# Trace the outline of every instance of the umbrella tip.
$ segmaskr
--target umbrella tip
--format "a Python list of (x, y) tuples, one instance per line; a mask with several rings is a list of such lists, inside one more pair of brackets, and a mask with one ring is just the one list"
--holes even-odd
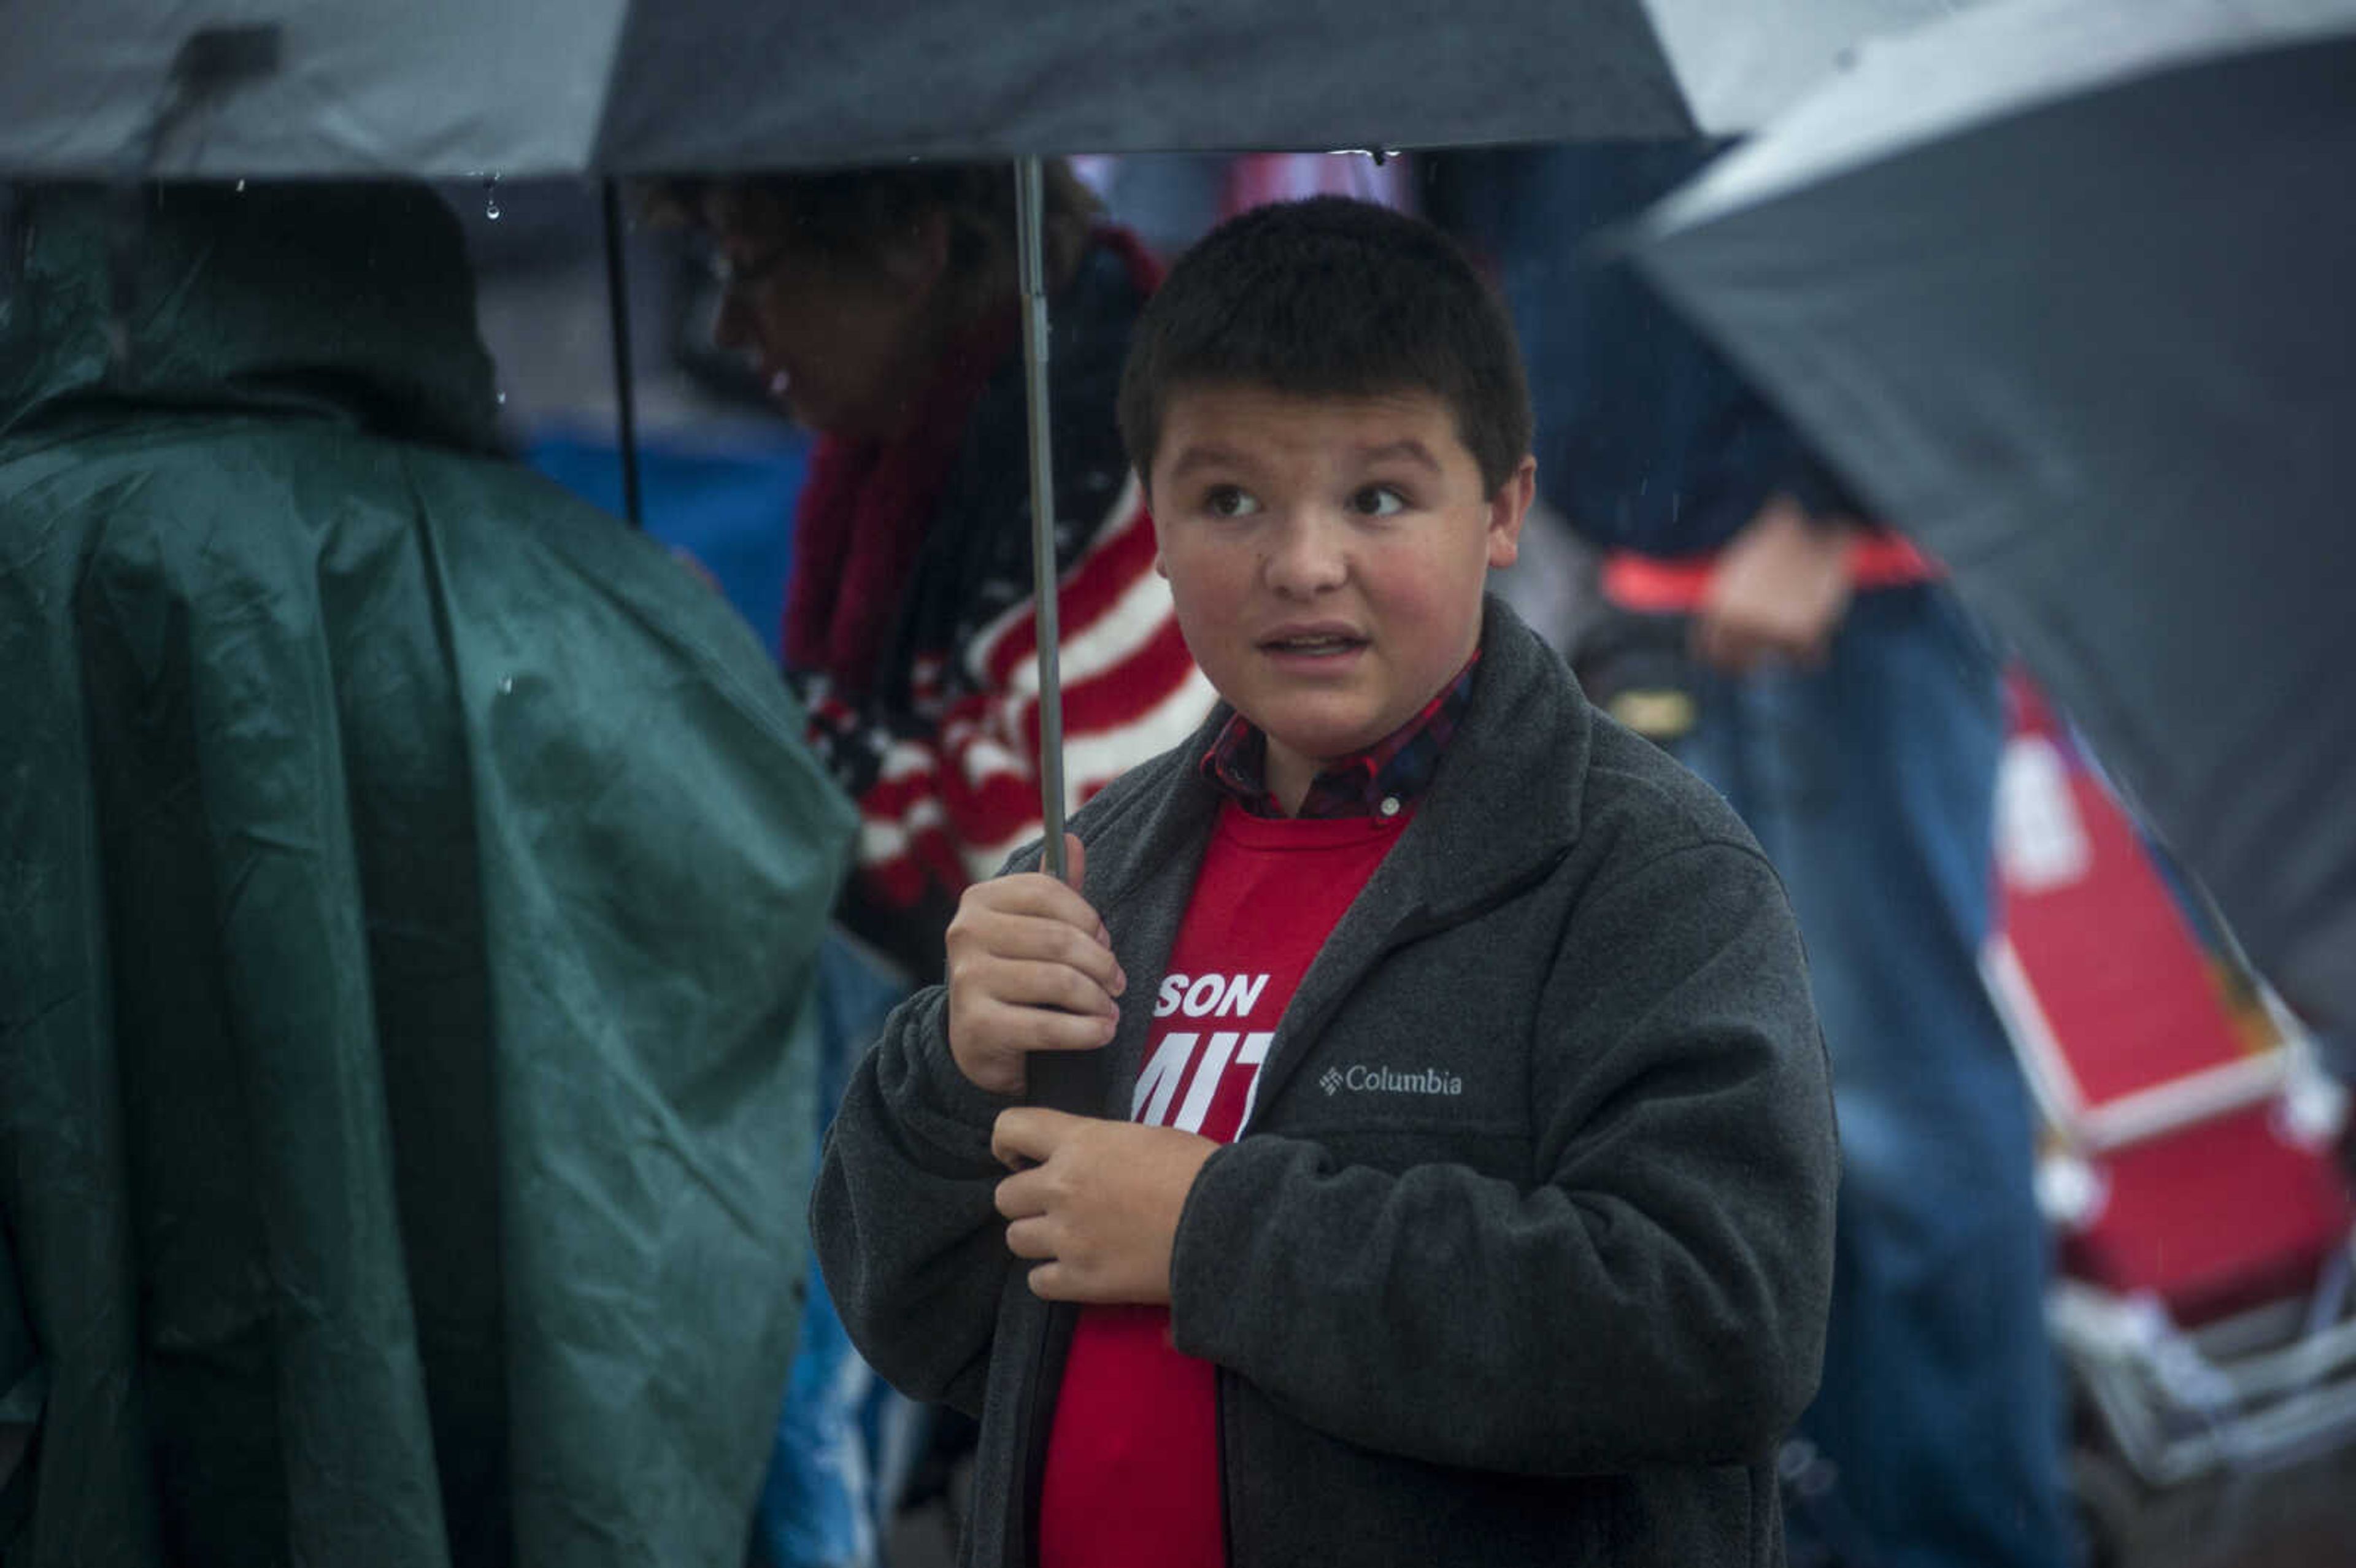
[(171, 77), (185, 91), (202, 94), (277, 72), (282, 59), (283, 27), (277, 23), (209, 26), (193, 31), (184, 41), (172, 66)]
[(162, 96), (143, 133), (124, 151), (123, 172), (132, 179), (152, 178), (160, 166), (168, 141), (182, 121), (196, 109), (244, 84), (275, 75), (281, 65), (283, 29), (277, 23), (207, 26), (190, 32), (175, 56)]

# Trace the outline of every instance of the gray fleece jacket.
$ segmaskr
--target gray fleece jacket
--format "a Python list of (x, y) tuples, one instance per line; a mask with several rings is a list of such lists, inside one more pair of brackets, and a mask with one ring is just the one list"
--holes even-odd
[[(1416, 817), (1326, 942), (1283, 1016), (1262, 1071), (1252, 1127), (1204, 1165), (1175, 1235), (1172, 1315), (1177, 1348), (1215, 1363), (1229, 1562), (1237, 1568), (1337, 1564), (1769, 1565), (1783, 1560), (1772, 1450), (1815, 1388), (1828, 1296), (1836, 1155), (1827, 1073), (1794, 924), (1777, 879), (1729, 807), (1663, 754), (1592, 710), (1557, 656), (1492, 599), (1474, 697)], [(858, 1349), (898, 1388), (977, 1413), (981, 1424), (966, 1561), (991, 1568), (1033, 1562), (1039, 1476), (1075, 1309), (1037, 1301), (1004, 1245), (988, 1136), (1004, 1101), (966, 1081), (948, 1053), (943, 991), (905, 1004), (855, 1075), (830, 1139), (811, 1212), (826, 1276)], [(1155, 993), (1221, 799), (1197, 769), (1224, 711), (1185, 745), (1123, 776), (1076, 816), (1095, 902), (1132, 982), (1093, 1088), (1104, 1115), (1125, 1116)]]

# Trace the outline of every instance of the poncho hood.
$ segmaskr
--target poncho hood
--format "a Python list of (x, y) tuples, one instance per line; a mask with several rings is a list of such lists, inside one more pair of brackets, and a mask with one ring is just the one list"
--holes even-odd
[[(41, 187), (19, 195), (0, 292), (0, 436), (29, 435), (88, 414), (116, 420), (131, 410), (306, 412), (354, 421), (375, 433), (477, 451), (497, 448), (497, 397), (491, 362), (477, 336), (464, 237), (454, 214), (427, 187), (408, 182)], [(289, 252), (304, 254), (306, 267), (288, 269)]]

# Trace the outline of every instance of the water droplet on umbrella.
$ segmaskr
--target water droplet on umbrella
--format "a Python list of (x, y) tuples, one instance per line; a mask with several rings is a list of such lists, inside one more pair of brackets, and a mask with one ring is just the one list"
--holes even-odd
[(486, 207), (485, 211), (487, 219), (493, 221), (499, 220), (501, 214), (497, 187), (500, 176), (494, 173), (485, 176)]
[(508, 402), (508, 395), (504, 390), (500, 390), (496, 393), (496, 399), (498, 405), (503, 406)]
[(235, 190), (239, 193), (242, 193), (246, 190), (247, 183), (245, 179), (241, 178), (236, 182)]

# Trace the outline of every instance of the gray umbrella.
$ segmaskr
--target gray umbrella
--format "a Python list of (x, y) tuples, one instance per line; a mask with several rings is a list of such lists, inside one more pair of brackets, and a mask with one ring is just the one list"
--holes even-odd
[[(1062, 787), (1044, 367), (1048, 338), (1036, 236), (1039, 155), (1186, 149), (1426, 146), (1545, 140), (1685, 136), (1748, 127), (1828, 70), (1844, 48), (1869, 32), (1955, 8), (1960, 0), (875, 0), (858, 5), (723, 0), (424, 0), (397, 8), (365, 0), (311, 0), (283, 11), (246, 4), (231, 18), (192, 20), (141, 0), (17, 0), (0, 70), (0, 175), (228, 177), (388, 174), (485, 177), (826, 165), (922, 157), (1017, 158), (1023, 225), (1024, 346), (1032, 360), (1034, 519), (1038, 531), (1043, 777), (1050, 868), (1061, 872)], [(626, 506), (637, 516), (626, 333), (616, 326)], [(615, 196), (609, 184), (607, 254), (617, 318), (623, 295)]]
[(2257, 962), (2295, 1005), (2326, 1024), (2356, 1023), (2356, 0), (2011, 0), (1867, 52), (1857, 69), (1714, 167), (1653, 215), (1642, 259), (1654, 278), (1779, 400), (1879, 511), (1927, 546), (2084, 730), (2147, 818), (2208, 886)]
[[(126, 157), (170, 175), (235, 176), (620, 173), (1202, 148), (1416, 146), (1610, 136), (1668, 136), (1744, 128), (1824, 73), (1842, 48), (1868, 32), (1953, 8), (1954, 0), (871, 0), (856, 5), (753, 0), (284, 0), (190, 9), (142, 0), (14, 0), (0, 64), (0, 171), (48, 176), (122, 173)], [(209, 60), (185, 55), (200, 27), (213, 38)], [(245, 79), (234, 94), (204, 87), (227, 76)]]

